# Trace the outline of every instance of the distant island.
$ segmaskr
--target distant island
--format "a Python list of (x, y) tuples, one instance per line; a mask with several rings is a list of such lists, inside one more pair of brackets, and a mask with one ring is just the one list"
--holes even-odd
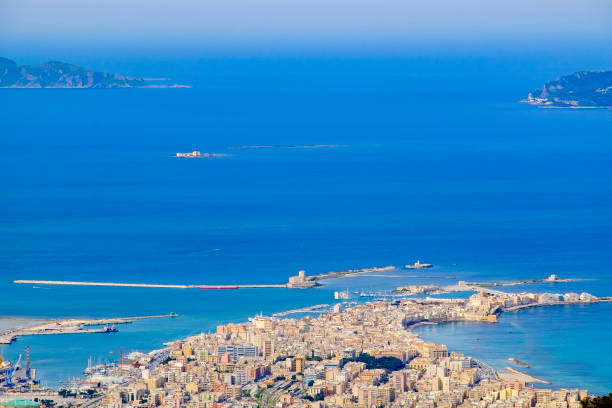
[(570, 75), (563, 76), (553, 81), (548, 82), (541, 88), (531, 92), (526, 99), (522, 100), (521, 102), (539, 106), (554, 107), (587, 108), (612, 108), (612, 71), (605, 71), (587, 71), (577, 72)]
[(160, 83), (159, 80), (148, 80), (97, 71), (63, 62), (53, 61), (37, 65), (18, 65), (15, 61), (0, 57), (0, 88), (81, 88), (97, 89), (112, 88), (180, 88), (191, 87), (185, 85)]

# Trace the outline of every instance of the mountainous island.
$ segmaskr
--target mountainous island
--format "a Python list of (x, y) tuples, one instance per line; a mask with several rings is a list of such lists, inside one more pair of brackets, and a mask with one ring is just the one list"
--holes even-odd
[(587, 71), (577, 72), (570, 75), (563, 76), (547, 83), (541, 88), (531, 92), (522, 102), (534, 105), (554, 107), (593, 108), (593, 107), (612, 108), (612, 71), (605, 71)]
[(166, 84), (167, 80), (148, 80), (97, 71), (63, 62), (52, 61), (37, 65), (20, 65), (9, 59), (0, 57), (0, 88), (91, 88), (95, 89), (112, 88), (176, 88), (189, 86), (174, 84)]

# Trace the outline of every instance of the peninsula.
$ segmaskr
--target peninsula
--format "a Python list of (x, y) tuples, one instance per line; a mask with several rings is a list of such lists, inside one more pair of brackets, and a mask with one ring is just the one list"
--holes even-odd
[(186, 85), (160, 83), (159, 80), (146, 80), (142, 78), (132, 77), (109, 73), (101, 72), (59, 61), (51, 61), (36, 65), (18, 65), (15, 61), (0, 57), (0, 88), (77, 88), (81, 89), (88, 88), (93, 89), (116, 88), (180, 88), (191, 87)]
[(563, 76), (547, 83), (541, 88), (533, 91), (521, 102), (539, 106), (548, 107), (587, 108), (612, 108), (612, 71), (605, 71), (587, 71), (577, 72), (570, 75)]
[[(524, 306), (545, 306), (557, 304), (586, 304), (609, 300), (584, 293), (563, 295), (527, 293), (515, 294), (495, 291), (477, 293), (466, 299), (410, 299), (334, 305), (320, 304), (267, 316), (259, 315), (246, 322), (219, 325), (213, 333), (205, 333), (165, 344), (169, 347), (147, 353), (131, 352), (125, 359), (121, 348), (119, 362), (88, 367), (84, 373), (87, 379), (66, 385), (58, 391), (39, 389), (28, 373), (23, 381), (4, 380), (4, 386), (20, 396), (38, 401), (43, 398), (53, 402), (48, 407), (114, 408), (201, 407), (324, 408), (425, 407), (470, 408), (479, 407), (500, 408), (509, 407), (532, 408), (581, 408), (579, 401), (588, 396), (587, 390), (535, 388), (531, 384), (551, 384), (547, 381), (511, 367), (499, 371), (472, 357), (449, 350), (445, 345), (425, 342), (412, 329), (420, 325), (454, 321), (496, 322), (499, 314)], [(137, 318), (98, 320), (72, 320), (64, 323), (68, 326), (126, 322)], [(295, 319), (283, 317), (293, 313), (317, 314)], [(508, 359), (529, 369), (528, 365), (513, 358)], [(29, 330), (46, 330), (49, 324), (44, 325)], [(169, 316), (144, 316), (139, 318), (174, 317)], [(8, 369), (19, 366), (18, 361)]]
[[(547, 381), (508, 366), (501, 372), (472, 357), (449, 350), (445, 345), (426, 342), (410, 329), (418, 322), (465, 321), (496, 321), (490, 318), (501, 307), (546, 301), (537, 294), (494, 294), (478, 293), (467, 299), (441, 299), (381, 301), (350, 305), (336, 304), (331, 311), (321, 311), (326, 305), (316, 305), (270, 316), (258, 315), (247, 322), (218, 325), (215, 332), (201, 334), (168, 344), (168, 348), (128, 356), (129, 362), (91, 367), (86, 370), (87, 379), (80, 388), (60, 390), (60, 394), (91, 395), (97, 406), (106, 408), (207, 407), (323, 408), (462, 407), (581, 408), (579, 401), (588, 396), (587, 390), (535, 388), (530, 384), (551, 384)], [(314, 312), (318, 315), (292, 319), (280, 317), (293, 312)], [(91, 401), (75, 398), (72, 404), (86, 406)]]

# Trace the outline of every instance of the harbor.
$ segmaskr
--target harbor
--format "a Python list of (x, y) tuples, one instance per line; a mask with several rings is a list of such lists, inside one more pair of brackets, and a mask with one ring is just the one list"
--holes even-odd
[(24, 326), (6, 329), (0, 331), (0, 344), (10, 344), (19, 337), (33, 335), (82, 334), (105, 333), (114, 333), (119, 331), (114, 325), (121, 324), (131, 323), (139, 320), (150, 319), (173, 318), (179, 315), (175, 313), (171, 313), (164, 315), (141, 316), (110, 318), (94, 319), (72, 319), (50, 320), (43, 323), (30, 326)]

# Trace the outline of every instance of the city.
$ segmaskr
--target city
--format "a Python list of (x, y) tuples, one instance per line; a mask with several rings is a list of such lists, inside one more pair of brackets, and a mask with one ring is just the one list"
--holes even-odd
[(523, 307), (573, 303), (591, 303), (609, 300), (586, 294), (511, 294), (481, 291), (466, 299), (400, 299), (385, 301), (336, 303), (329, 312), (316, 317), (306, 316), (296, 320), (258, 315), (247, 322), (219, 325), (214, 333), (205, 333), (172, 343), (166, 348), (148, 353), (130, 353), (117, 364), (90, 367), (86, 370), (87, 378), (59, 391), (60, 400), (53, 400), (57, 406), (100, 406), (105, 408), (152, 407), (160, 406), (198, 408), (241, 407), (346, 407), (359, 408), (382, 407), (441, 408), (473, 407), (485, 408), (579, 408), (581, 399), (588, 395), (587, 390), (553, 390), (532, 386), (547, 382), (511, 368), (499, 373), (485, 363), (437, 344), (422, 341), (410, 328), (423, 324), (461, 320), (495, 322), (501, 313)]

